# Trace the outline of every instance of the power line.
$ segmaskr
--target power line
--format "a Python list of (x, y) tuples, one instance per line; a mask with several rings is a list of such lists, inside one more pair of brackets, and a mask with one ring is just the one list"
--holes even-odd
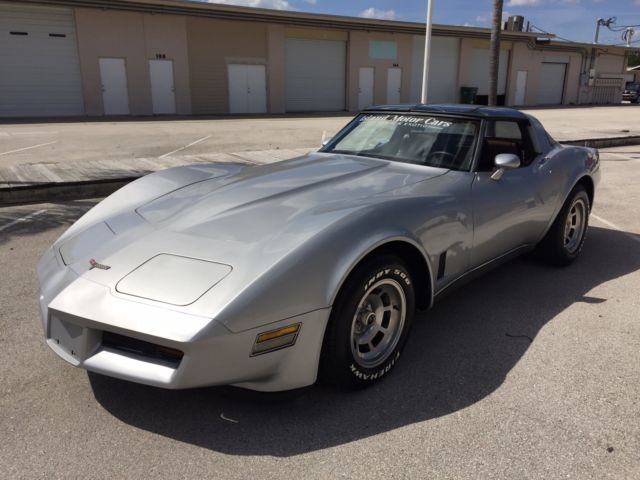
[(629, 28), (636, 28), (640, 27), (640, 24), (635, 24), (637, 25), (626, 25), (618, 26), (614, 27), (608, 26), (609, 30), (616, 32), (624, 31), (625, 30)]

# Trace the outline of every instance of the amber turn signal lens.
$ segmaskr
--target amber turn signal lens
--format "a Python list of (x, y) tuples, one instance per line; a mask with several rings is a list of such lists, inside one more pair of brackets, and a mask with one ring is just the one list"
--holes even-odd
[(257, 340), (256, 338), (256, 343), (260, 343), (277, 338), (287, 335), (297, 333), (300, 329), (300, 324), (296, 324), (276, 330), (258, 335)]
[(298, 334), (301, 328), (301, 324), (296, 324), (285, 327), (260, 334), (257, 337), (251, 353), (252, 356), (263, 354), (289, 347), (294, 345), (297, 339)]

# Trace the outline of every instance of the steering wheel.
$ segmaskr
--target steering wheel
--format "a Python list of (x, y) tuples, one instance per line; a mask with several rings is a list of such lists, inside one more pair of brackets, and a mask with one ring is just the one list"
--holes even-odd
[(425, 159), (425, 163), (431, 163), (435, 164), (435, 166), (439, 167), (444, 164), (451, 164), (455, 162), (456, 157), (453, 153), (446, 151), (434, 151), (436, 152), (431, 152), (427, 155)]

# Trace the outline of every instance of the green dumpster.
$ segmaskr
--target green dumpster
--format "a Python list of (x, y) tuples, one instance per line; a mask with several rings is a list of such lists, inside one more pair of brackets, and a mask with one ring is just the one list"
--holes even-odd
[(478, 87), (461, 87), (460, 91), (461, 101), (462, 104), (475, 104), (478, 91)]

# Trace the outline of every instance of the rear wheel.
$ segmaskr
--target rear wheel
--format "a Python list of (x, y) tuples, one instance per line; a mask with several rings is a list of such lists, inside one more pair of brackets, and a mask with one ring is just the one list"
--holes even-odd
[(556, 265), (565, 266), (573, 262), (579, 255), (583, 247), (586, 238), (590, 209), (590, 201), (585, 189), (582, 185), (578, 185), (574, 189), (561, 210), (546, 236), (538, 247), (539, 253), (548, 261)]
[(320, 366), (320, 374), (322, 379), (340, 387), (354, 389), (365, 387), (383, 378), (397, 363), (412, 321), (415, 303), (413, 282), (408, 270), (402, 261), (394, 256), (384, 256), (369, 261), (356, 269), (344, 284), (335, 302), (325, 336)]

